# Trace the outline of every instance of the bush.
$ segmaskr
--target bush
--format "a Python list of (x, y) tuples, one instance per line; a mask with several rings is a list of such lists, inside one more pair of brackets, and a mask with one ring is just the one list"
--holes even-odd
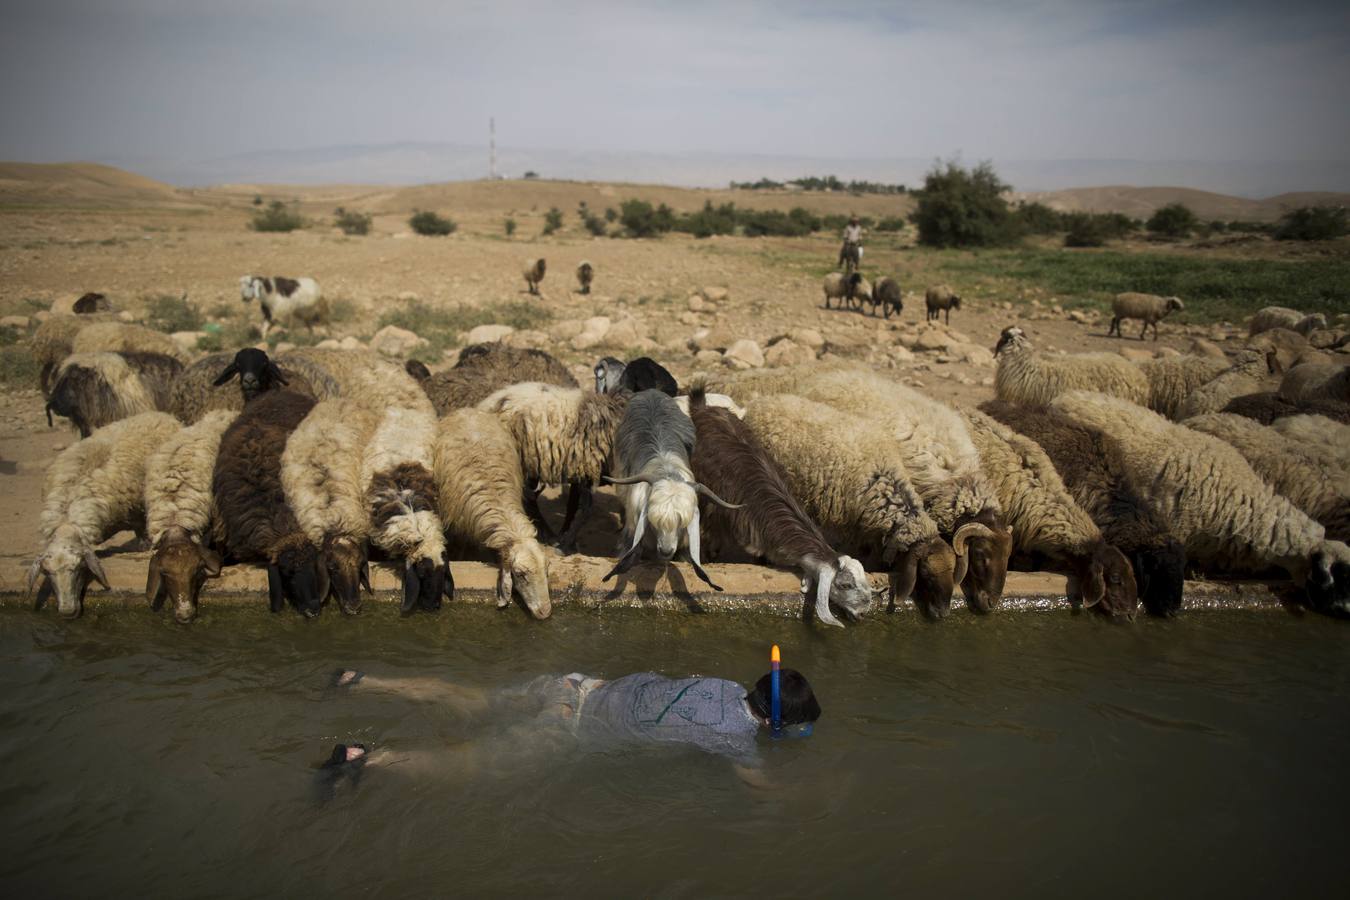
[(606, 232), (606, 224), (605, 219), (591, 211), (583, 200), (579, 205), (577, 213), (585, 229), (593, 236), (603, 236)]
[(507, 217), (504, 221), (504, 228), (505, 234), (509, 237), (513, 235), (516, 229), (517, 225), (516, 221), (512, 218)]
[(740, 217), (744, 233), (747, 237), (768, 236), (803, 236), (812, 232), (807, 224), (798, 219), (794, 219), (790, 214), (777, 210), (763, 210), (761, 211), (744, 211)]
[(1344, 236), (1350, 231), (1350, 222), (1347, 218), (1347, 210), (1343, 207), (1316, 206), (1297, 209), (1283, 216), (1274, 230), (1274, 237), (1279, 240), (1299, 240), (1303, 241), (1328, 240)]
[(545, 224), (542, 233), (544, 235), (551, 235), (563, 226), (563, 214), (561, 210), (556, 207), (552, 207), (545, 213)]
[(263, 199), (261, 195), (255, 195), (252, 201), (254, 206), (261, 206), (263, 203)]
[(418, 211), (409, 220), (409, 225), (416, 234), (427, 236), (444, 236), (453, 233), (457, 228), (456, 222), (430, 211)]
[(1118, 213), (1092, 213), (1078, 212), (1061, 215), (1067, 232), (1064, 243), (1065, 247), (1099, 247), (1104, 245), (1107, 240), (1118, 239), (1126, 236), (1137, 227), (1135, 222), (1128, 217)]
[(663, 203), (654, 209), (649, 202), (635, 199), (622, 202), (619, 218), (629, 236), (638, 238), (655, 236), (672, 230), (675, 223), (674, 211)]
[(532, 170), (529, 170), (524, 173), (524, 179), (531, 180), (537, 179), (539, 177), (538, 173)]
[(899, 232), (903, 230), (906, 223), (903, 217), (896, 216), (894, 217), (884, 217), (876, 223), (875, 230), (879, 232)]
[(1072, 224), (1065, 215), (1041, 203), (1034, 202), (1023, 204), (1014, 212), (1014, 216), (1023, 232), (1030, 234), (1052, 234), (1072, 228)]
[(259, 232), (290, 232), (304, 227), (305, 222), (298, 212), (288, 209), (280, 200), (272, 202), (265, 210), (255, 213), (250, 225), (253, 230)]
[(675, 225), (675, 230), (691, 234), (697, 238), (705, 238), (715, 235), (734, 234), (739, 216), (733, 202), (714, 207), (710, 201), (706, 201), (703, 209), (698, 212), (681, 216)]
[(38, 384), (39, 368), (36, 359), (26, 346), (16, 345), (14, 346), (0, 346), (0, 384), (18, 388), (36, 388)]
[(204, 319), (198, 310), (183, 297), (176, 297), (169, 295), (159, 295), (149, 300), (147, 304), (146, 322), (149, 327), (167, 333), (182, 331), (196, 331), (201, 329)]
[(422, 301), (410, 301), (387, 310), (379, 317), (378, 326), (394, 325), (412, 331), (429, 342), (428, 347), (420, 353), (431, 361), (439, 361), (442, 351), (458, 345), (460, 334), (482, 324), (507, 324), (519, 330), (538, 328), (551, 320), (552, 312), (541, 304), (524, 301), (512, 301), (495, 307), (433, 306)]
[(338, 207), (335, 211), (335, 224), (347, 235), (368, 235), (372, 221), (371, 215), (353, 211), (347, 211), (342, 207)]
[(1147, 222), (1146, 227), (1150, 233), (1172, 238), (1181, 238), (1186, 236), (1199, 224), (1193, 212), (1183, 204), (1175, 203), (1159, 208)]
[(969, 171), (951, 160), (944, 167), (940, 164), (927, 174), (916, 210), (911, 217), (918, 229), (918, 239), (921, 244), (936, 247), (956, 247), (989, 246), (1011, 243), (1018, 235), (1016, 224), (1002, 195), (1009, 188), (997, 176), (990, 163), (984, 162)]
[(613, 224), (618, 218), (618, 213), (611, 207), (606, 207), (604, 214), (605, 222)]

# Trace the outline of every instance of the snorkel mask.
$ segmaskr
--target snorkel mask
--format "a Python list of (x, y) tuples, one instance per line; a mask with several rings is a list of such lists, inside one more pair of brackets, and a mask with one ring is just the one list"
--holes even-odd
[(776, 644), (771, 647), (771, 708), (770, 712), (771, 738), (775, 740), (804, 738), (812, 735), (814, 723), (807, 722), (784, 726), (781, 714), (780, 674), (781, 656), (779, 648)]

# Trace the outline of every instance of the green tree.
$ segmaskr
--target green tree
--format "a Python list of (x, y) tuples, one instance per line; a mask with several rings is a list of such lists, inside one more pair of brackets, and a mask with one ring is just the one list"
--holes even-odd
[(409, 225), (416, 234), (427, 236), (444, 236), (453, 233), (458, 226), (454, 221), (439, 215), (431, 211), (417, 211), (409, 220)]
[(988, 161), (968, 170), (953, 161), (936, 166), (927, 175), (916, 209), (910, 218), (918, 228), (918, 239), (921, 244), (937, 247), (990, 246), (1009, 243), (1016, 239), (1018, 231), (1007, 204), (1001, 195), (1010, 188), (1000, 180)]
[(1350, 223), (1347, 219), (1347, 210), (1343, 207), (1316, 206), (1299, 208), (1283, 216), (1274, 231), (1274, 238), (1281, 240), (1329, 240), (1343, 236), (1350, 232)]
[(1166, 237), (1179, 238), (1187, 236), (1198, 224), (1197, 218), (1191, 210), (1183, 204), (1175, 203), (1160, 207), (1146, 223), (1146, 229), (1151, 233)]

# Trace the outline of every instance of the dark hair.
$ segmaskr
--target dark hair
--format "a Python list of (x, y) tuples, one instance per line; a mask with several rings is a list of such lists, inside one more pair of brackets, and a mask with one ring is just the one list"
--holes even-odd
[[(821, 709), (809, 683), (803, 674), (794, 669), (782, 668), (780, 672), (780, 699), (782, 722), (786, 725), (791, 725), (814, 722), (821, 716)], [(758, 681), (746, 698), (750, 705), (762, 718), (769, 719), (771, 714), (772, 673), (766, 673)]]

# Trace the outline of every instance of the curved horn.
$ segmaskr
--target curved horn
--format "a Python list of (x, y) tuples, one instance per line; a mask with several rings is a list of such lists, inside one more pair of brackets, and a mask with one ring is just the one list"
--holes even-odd
[(980, 537), (995, 538), (995, 533), (987, 526), (978, 522), (969, 522), (957, 528), (953, 536), (951, 544), (955, 554), (959, 557), (966, 557), (966, 544), (972, 537)]
[(843, 628), (843, 624), (832, 613), (829, 608), (829, 599), (830, 589), (836, 574), (834, 566), (825, 566), (820, 569), (816, 587), (816, 598), (815, 611), (816, 617), (824, 624)]
[(742, 508), (744, 504), (736, 504), (730, 503), (722, 499), (714, 492), (701, 483), (695, 483), (693, 486), (696, 493), (706, 497), (726, 509), (733, 510)]
[(891, 592), (888, 604), (888, 612), (893, 612), (897, 604), (907, 602), (912, 594), (917, 580), (917, 570), (919, 558), (918, 548), (912, 548), (903, 555), (900, 567), (891, 577)]
[(153, 610), (158, 611), (162, 608), (163, 602), (161, 594), (161, 570), (160, 561), (157, 555), (150, 559), (147, 576), (146, 599)]
[(968, 569), (969, 560), (967, 554), (963, 552), (955, 555), (955, 567), (953, 577), (953, 585), (959, 585), (963, 582)]
[(105, 590), (111, 590), (109, 582), (101, 563), (92, 550), (86, 550), (83, 557), (84, 562), (93, 576)]
[(601, 476), (604, 483), (615, 485), (631, 485), (640, 483), (655, 484), (658, 479), (651, 475), (645, 474), (638, 474), (638, 475), (623, 477), (612, 477), (607, 475)]

